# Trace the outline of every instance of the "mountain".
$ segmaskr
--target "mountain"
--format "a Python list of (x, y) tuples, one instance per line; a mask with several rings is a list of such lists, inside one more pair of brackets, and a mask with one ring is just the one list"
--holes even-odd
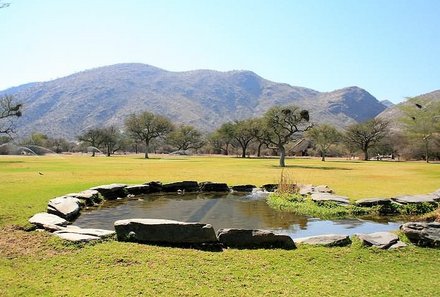
[(276, 83), (265, 79), (250, 71), (234, 71), (222, 72), (210, 70), (200, 70), (181, 72), (173, 72), (143, 64), (117, 64), (84, 71), (47, 82), (33, 83), (17, 87), (12, 90), (16, 100), (24, 105), (23, 115), (20, 119), (18, 132), (21, 136), (34, 131), (42, 132), (54, 137), (65, 137), (71, 139), (90, 127), (114, 124), (121, 125), (128, 114), (146, 110), (166, 116), (176, 123), (190, 124), (206, 131), (212, 131), (225, 122), (261, 115), (274, 105), (294, 104), (310, 111), (312, 121), (330, 123), (342, 127), (372, 118), (387, 108), (365, 90), (357, 87), (351, 87), (325, 93), (306, 88), (293, 86), (283, 83)]
[[(400, 108), (403, 106), (414, 105), (411, 99), (392, 106), (380, 113), (377, 117), (378, 118), (386, 120), (390, 122), (392, 130), (401, 130), (401, 125), (399, 119), (404, 115)], [(430, 102), (440, 102), (440, 89), (432, 92), (424, 94), (419, 95), (412, 98), (421, 99), (424, 103), (424, 105), (429, 105)]]
[(388, 108), (389, 108), (395, 105), (394, 103), (388, 100), (383, 100), (381, 101), (380, 102), (380, 103), (387, 107)]

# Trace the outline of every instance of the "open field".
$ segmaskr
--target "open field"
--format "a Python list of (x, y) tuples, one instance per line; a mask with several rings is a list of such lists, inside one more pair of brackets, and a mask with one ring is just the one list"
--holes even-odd
[[(440, 281), (437, 276), (440, 250), (409, 247), (401, 250), (385, 251), (361, 248), (357, 241), (350, 248), (301, 248), (293, 251), (269, 250), (229, 250), (219, 253), (173, 248), (167, 248), (110, 241), (92, 245), (71, 245), (43, 233), (19, 231), (10, 226), (14, 224), (24, 225), (28, 217), (37, 212), (45, 210), (48, 200), (55, 196), (86, 189), (99, 184), (119, 182), (126, 183), (141, 183), (153, 180), (170, 181), (189, 180), (226, 182), (230, 185), (249, 183), (258, 185), (277, 182), (281, 173), (276, 159), (241, 159), (230, 157), (155, 157), (148, 160), (133, 155), (112, 157), (66, 156), (26, 157), (8, 156), (0, 157), (0, 283), (0, 296), (53, 296), (143, 296), (161, 295), (166, 296), (256, 296), (437, 296)], [(285, 171), (296, 181), (302, 183), (327, 184), (339, 194), (356, 199), (366, 197), (426, 193), (440, 188), (440, 164), (428, 164), (421, 162), (364, 162), (341, 160), (320, 161), (316, 159), (289, 159)]]

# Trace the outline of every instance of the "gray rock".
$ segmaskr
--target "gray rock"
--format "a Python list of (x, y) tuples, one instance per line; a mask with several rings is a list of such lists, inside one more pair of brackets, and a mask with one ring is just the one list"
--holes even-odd
[(349, 204), (349, 200), (347, 197), (343, 196), (338, 196), (333, 194), (327, 193), (313, 193), (311, 196), (312, 201), (317, 202), (317, 203), (329, 201), (334, 202), (341, 205), (347, 205)]
[(58, 231), (53, 232), (56, 234), (67, 234), (67, 233), (71, 234), (75, 234), (92, 236), (102, 238), (106, 238), (111, 236), (115, 234), (115, 231), (109, 230), (99, 229), (83, 228), (79, 228), (79, 227), (75, 228), (71, 226), (68, 226), (68, 227)]
[(389, 232), (374, 232), (376, 233), (362, 234), (357, 234), (358, 238), (362, 241), (363, 245), (368, 246), (373, 246), (377, 247), (381, 249), (387, 249), (398, 242), (399, 240), (398, 236), (396, 234)]
[(165, 183), (162, 187), (162, 191), (165, 192), (175, 192), (179, 191), (190, 192), (198, 192), (200, 189), (199, 184), (195, 181), (181, 181), (183, 182), (178, 182), (166, 184)]
[(200, 190), (203, 192), (230, 192), (230, 189), (226, 183), (221, 183), (203, 182), (205, 183), (201, 183), (201, 184)]
[(314, 191), (318, 193), (333, 193), (333, 190), (326, 185), (319, 185), (314, 187)]
[(380, 205), (384, 205), (388, 206), (391, 205), (391, 199), (387, 198), (367, 198), (365, 199), (361, 199), (356, 201), (355, 203), (357, 206), (364, 207), (370, 207)]
[(50, 226), (52, 225), (57, 226), (64, 226), (68, 224), (68, 221), (56, 215), (47, 213), (37, 213), (28, 220), (30, 223), (35, 225), (39, 227)]
[(431, 194), (436, 196), (440, 198), (440, 189), (437, 190), (432, 193)]
[(315, 186), (311, 184), (306, 184), (308, 185), (298, 185), (299, 189), (299, 194), (303, 196), (312, 195), (310, 194), (317, 193), (333, 193), (333, 190), (326, 185), (321, 185)]
[(142, 184), (140, 185), (135, 185), (127, 186), (125, 189), (128, 195), (141, 195), (150, 193), (150, 187), (151, 186)]
[(431, 247), (440, 247), (440, 223), (434, 222), (410, 222), (404, 224), (400, 227), (401, 231), (405, 234), (410, 241), (416, 245), (420, 246)]
[(398, 242), (389, 247), (388, 249), (397, 249), (405, 247), (408, 247), (406, 246), (408, 245), (403, 242), (402, 241), (398, 241)]
[(258, 188), (254, 185), (249, 185), (249, 184), (247, 185), (237, 185), (232, 187), (232, 190), (238, 192), (251, 192), (254, 190), (252, 189)]
[(265, 184), (264, 186), (263, 184), (261, 188), (265, 191), (270, 192), (275, 192), (273, 191), (277, 190), (278, 186), (278, 184)]
[(80, 209), (80, 203), (79, 199), (71, 197), (65, 196), (61, 196), (63, 197), (58, 197), (50, 200), (48, 204), (47, 212), (61, 217), (67, 220), (71, 220), (75, 218), (79, 215)]
[(128, 186), (125, 184), (111, 184), (107, 185), (103, 185), (91, 188), (91, 190), (95, 190), (99, 192), (105, 199), (112, 200), (114, 199), (126, 197), (126, 193), (125, 188)]
[(440, 197), (434, 194), (421, 194), (419, 195), (409, 195), (401, 196), (393, 198), (391, 199), (397, 203), (402, 204), (425, 203), (423, 202), (430, 203), (440, 202)]
[(99, 192), (95, 190), (87, 190), (77, 193), (70, 193), (65, 195), (65, 196), (72, 197), (78, 199), (79, 199), (85, 202), (85, 205), (90, 206), (94, 205), (94, 204), (100, 200), (99, 196)]
[(150, 193), (154, 193), (161, 192), (162, 190), (162, 183), (156, 181), (152, 181), (144, 184), (149, 186), (149, 189)]
[(290, 250), (296, 248), (295, 244), (291, 237), (287, 235), (276, 234), (270, 231), (264, 230), (257, 230), (235, 229), (220, 229), (217, 234), (220, 242), (224, 245), (231, 248), (248, 249), (271, 248), (277, 248)]
[(59, 233), (57, 232), (59, 231), (53, 233), (53, 234), (65, 240), (67, 240), (73, 242), (87, 242), (100, 239), (100, 237), (82, 234), (72, 233)]
[(345, 246), (351, 244), (351, 240), (349, 236), (348, 235), (332, 234), (325, 234), (327, 235), (322, 235), (300, 238), (294, 239), (295, 244), (302, 244), (317, 245), (329, 247), (336, 246)]
[(177, 221), (160, 219), (129, 219), (127, 220), (117, 220), (114, 224), (118, 240), (121, 241), (131, 241), (143, 243), (154, 243), (177, 244), (190, 244), (213, 243), (218, 242), (214, 229), (210, 224), (181, 222)]

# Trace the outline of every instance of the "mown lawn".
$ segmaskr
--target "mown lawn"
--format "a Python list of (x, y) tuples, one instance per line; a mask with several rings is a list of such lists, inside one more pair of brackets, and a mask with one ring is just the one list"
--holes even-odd
[[(438, 276), (438, 263), (440, 259), (440, 250), (409, 247), (401, 250), (385, 251), (363, 248), (356, 242), (349, 248), (300, 248), (293, 251), (269, 250), (227, 250), (223, 252), (206, 252), (195, 250), (159, 247), (111, 241), (92, 245), (74, 245), (65, 243), (44, 233), (19, 231), (11, 225), (24, 225), (28, 217), (37, 212), (45, 210), (48, 200), (54, 196), (85, 189), (99, 184), (119, 182), (126, 183), (141, 183), (152, 180), (169, 181), (189, 180), (226, 182), (231, 185), (247, 183), (260, 184), (278, 182), (281, 172), (276, 159), (242, 159), (230, 157), (155, 157), (146, 161), (140, 156), (101, 157), (93, 158), (86, 156), (0, 157), (0, 296), (158, 296), (257, 296), (437, 296), (440, 283)], [(400, 163), (382, 162), (362, 162), (343, 160), (290, 159), (284, 172), (297, 182), (329, 185), (339, 194), (356, 199), (366, 197), (427, 193), (440, 188), (440, 165), (415, 162)]]

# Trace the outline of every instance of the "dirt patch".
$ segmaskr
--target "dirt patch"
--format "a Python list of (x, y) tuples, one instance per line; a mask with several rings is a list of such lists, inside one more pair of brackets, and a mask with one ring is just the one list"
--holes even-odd
[(44, 232), (33, 231), (31, 232), (24, 231), (16, 226), (8, 226), (0, 228), (0, 257), (13, 258), (30, 255), (44, 257), (68, 253), (69, 251), (61, 248), (57, 248), (51, 235)]

